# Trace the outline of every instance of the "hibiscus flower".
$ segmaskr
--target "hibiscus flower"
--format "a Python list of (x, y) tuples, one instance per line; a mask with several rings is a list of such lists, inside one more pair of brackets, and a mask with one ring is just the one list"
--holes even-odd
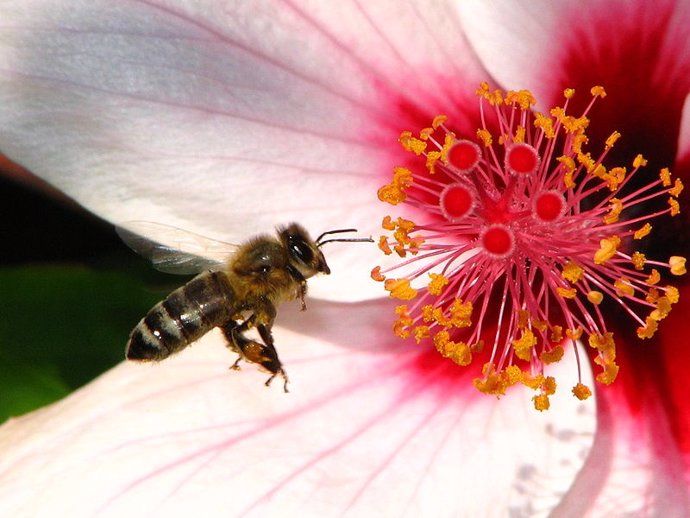
[[(405, 2), (210, 1), (198, 4), (171, 0), (127, 2), (26, 0), (0, 3), (0, 150), (95, 213), (118, 225), (134, 220), (156, 221), (233, 243), (294, 219), (314, 232), (351, 226), (374, 236), (388, 208), (377, 199), (377, 191), (407, 156), (398, 141), (402, 131), (424, 128), (438, 114), (448, 115), (455, 133), (474, 136), (481, 123), (475, 90), (482, 81), (506, 89), (530, 89), (541, 111), (562, 102), (565, 87), (582, 93), (602, 84), (609, 95), (592, 109), (589, 141), (604, 142), (615, 130), (623, 135), (606, 159), (627, 164), (642, 153), (651, 172), (667, 167), (684, 180), (690, 170), (690, 46), (684, 33), (690, 19), (686, 4), (630, 2), (555, 3)], [(376, 247), (339, 243), (324, 249), (333, 275), (311, 280), (307, 313), (292, 305), (281, 306), (274, 333), (279, 353), (291, 377), (290, 394), (262, 387), (263, 375), (249, 365), (240, 373), (225, 371), (233, 361), (216, 331), (179, 355), (153, 367), (123, 363), (63, 401), (5, 424), (0, 431), (0, 507), (7, 515), (235, 515), (612, 516), (682, 516), (690, 506), (688, 489), (690, 410), (684, 400), (688, 387), (684, 296), (649, 342), (640, 342), (631, 323), (608, 315), (617, 337), (618, 380), (606, 387), (595, 385), (584, 361), (580, 378), (572, 353), (554, 366), (553, 376), (594, 387), (595, 398), (581, 402), (564, 392), (553, 397), (548, 412), (534, 411), (530, 391), (515, 387), (500, 399), (477, 393), (471, 382), (474, 375), (428, 349), (392, 335), (393, 305), (368, 273), (382, 258)], [(682, 214), (655, 231), (650, 249), (660, 256), (687, 255), (687, 223)]]

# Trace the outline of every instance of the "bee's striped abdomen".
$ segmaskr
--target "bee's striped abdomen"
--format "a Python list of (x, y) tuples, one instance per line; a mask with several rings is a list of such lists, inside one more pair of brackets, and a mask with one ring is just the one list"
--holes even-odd
[(159, 361), (182, 349), (205, 334), (213, 328), (226, 322), (234, 312), (235, 295), (229, 284), (225, 272), (205, 272), (194, 278), (190, 282), (174, 291), (164, 300), (155, 305), (137, 325), (131, 333), (126, 352), (127, 359), (143, 361)]

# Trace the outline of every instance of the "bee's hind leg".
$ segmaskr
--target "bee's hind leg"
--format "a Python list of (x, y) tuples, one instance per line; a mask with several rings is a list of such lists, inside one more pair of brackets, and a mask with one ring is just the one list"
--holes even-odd
[[(244, 332), (252, 325), (247, 322), (240, 323), (234, 320), (230, 320), (221, 326), (221, 328), (228, 342), (228, 347), (239, 354), (239, 358), (230, 368), (234, 370), (239, 370), (239, 362), (242, 360), (259, 365), (273, 374), (266, 383), (267, 387), (278, 374), (285, 380), (284, 387), (284, 391), (288, 393), (287, 386), (288, 379), (271, 339), (268, 344), (263, 344), (255, 340), (245, 337)], [(265, 333), (260, 333), (263, 339)]]

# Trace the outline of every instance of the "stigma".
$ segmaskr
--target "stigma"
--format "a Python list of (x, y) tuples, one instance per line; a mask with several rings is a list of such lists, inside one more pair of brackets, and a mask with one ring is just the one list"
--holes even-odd
[(615, 341), (604, 315), (612, 310), (625, 314), (636, 325), (639, 339), (650, 339), (679, 298), (678, 289), (661, 279), (685, 274), (685, 257), (647, 258), (641, 246), (653, 229), (651, 221), (663, 215), (676, 216), (681, 210), (677, 199), (684, 186), (665, 168), (655, 174), (645, 170), (647, 160), (640, 154), (629, 164), (608, 165), (605, 157), (622, 135), (614, 131), (603, 143), (590, 143), (586, 132), (592, 105), (607, 94), (601, 86), (591, 88), (591, 100), (582, 113), (572, 116), (567, 109), (575, 90), (565, 89), (563, 104), (541, 114), (532, 110), (537, 101), (528, 90), (500, 92), (483, 82), (477, 90), (481, 125), (473, 135), (456, 135), (446, 116), (438, 116), (417, 133), (404, 131), (399, 142), (419, 165), (394, 168), (392, 181), (378, 190), (379, 199), (392, 205), (407, 204), (428, 216), (421, 222), (387, 215), (381, 226), (388, 232), (379, 239), (379, 248), (387, 255), (396, 254), (401, 260), (390, 268), (375, 267), (371, 277), (383, 283), (390, 296), (401, 300), (392, 331), (398, 336), (434, 347), (442, 356), (462, 367), (478, 363), (474, 386), (483, 393), (501, 397), (510, 386), (522, 384), (536, 391), (533, 400), (536, 410), (546, 410), (558, 384), (548, 369), (571, 349), (578, 362), (578, 382), (570, 390), (581, 401), (591, 396), (593, 390), (582, 382), (577, 340), (590, 347), (597, 367), (596, 382), (612, 384), (618, 372)]

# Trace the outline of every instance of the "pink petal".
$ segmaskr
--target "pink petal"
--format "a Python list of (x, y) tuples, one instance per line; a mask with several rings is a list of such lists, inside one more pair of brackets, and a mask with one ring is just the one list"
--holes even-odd
[[(307, 2), (208, 2), (204, 3), (145, 1), (115, 4), (101, 0), (71, 2), (68, 9), (59, 2), (29, 0), (3, 6), (0, 49), (0, 99), (5, 107), (0, 115), (0, 146), (8, 156), (60, 188), (95, 213), (111, 221), (144, 220), (165, 223), (233, 242), (295, 218), (316, 233), (332, 228), (357, 227), (364, 235), (376, 232), (386, 207), (375, 199), (377, 188), (386, 181), (399, 153), (398, 136), (412, 115), (422, 113), (430, 120), (460, 84), (474, 84), (484, 73), (465, 43), (452, 11), (445, 3), (345, 2), (312, 5)], [(330, 266), (350, 280), (339, 290), (325, 289), (316, 295), (347, 299), (379, 295), (379, 287), (370, 282), (367, 275), (379, 255), (375, 247), (334, 247)]]
[(6, 424), (0, 432), (0, 509), (2, 516), (130, 516), (134, 515), (265, 516), (405, 515), (418, 516), (507, 516), (509, 512), (544, 516), (573, 480), (591, 443), (592, 413), (567, 394), (543, 415), (532, 410), (528, 395), (518, 390), (500, 400), (476, 395), (460, 369), (395, 338), (380, 326), (380, 314), (390, 311), (388, 304), (362, 303), (352, 306), (333, 303), (311, 304), (309, 320), (296, 310), (281, 313), (281, 318), (302, 330), (276, 329), (276, 339), (291, 379), (290, 394), (283, 394), (279, 382), (268, 389), (262, 386), (265, 375), (246, 365), (240, 373), (225, 370), (233, 360), (214, 333), (175, 358), (155, 366), (123, 364), (60, 403)]

